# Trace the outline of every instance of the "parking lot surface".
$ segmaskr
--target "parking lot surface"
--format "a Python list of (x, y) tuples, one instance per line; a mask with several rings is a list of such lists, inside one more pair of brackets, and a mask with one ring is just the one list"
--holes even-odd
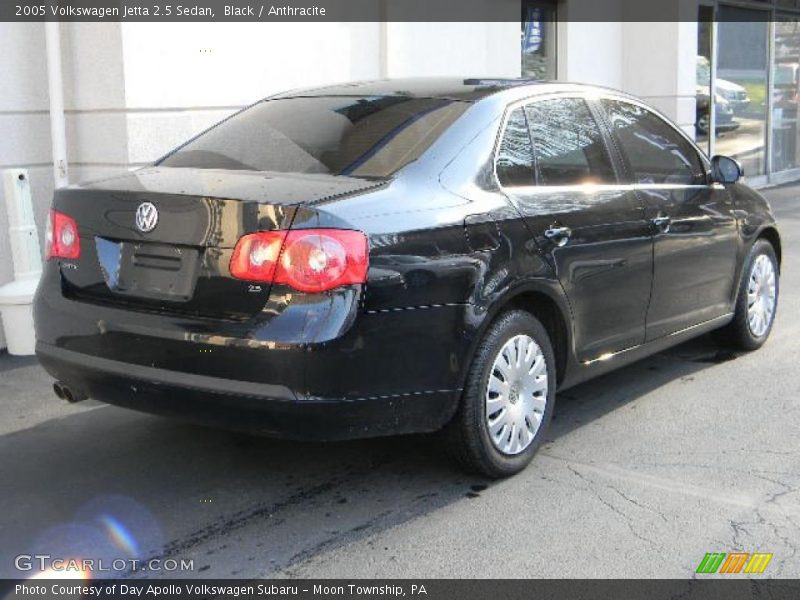
[(768, 552), (774, 555), (763, 576), (796, 577), (800, 574), (800, 296), (800, 187), (785, 187), (768, 191), (783, 234), (784, 261), (777, 321), (767, 346), (752, 354), (731, 354), (706, 336), (560, 394), (550, 436), (529, 468), (514, 478), (494, 483), (460, 473), (450, 464), (435, 436), (420, 436), (330, 444), (296, 444), (182, 424), (89, 401), (73, 405), (55, 399), (52, 382), (32, 358), (0, 357), (0, 577), (18, 577), (13, 558), (26, 552), (83, 556), (107, 553), (193, 560), (192, 572), (152, 572), (139, 575), (207, 577), (691, 577), (706, 552)]

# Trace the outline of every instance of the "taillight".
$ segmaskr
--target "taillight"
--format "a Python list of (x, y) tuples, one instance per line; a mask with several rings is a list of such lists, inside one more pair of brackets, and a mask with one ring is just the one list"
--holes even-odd
[(49, 215), (46, 232), (46, 258), (78, 259), (80, 256), (80, 242), (78, 232), (77, 222), (71, 217), (58, 211), (51, 209)]
[(272, 282), (280, 253), (287, 231), (272, 231), (249, 234), (239, 238), (233, 253), (230, 265), (231, 275), (236, 278), (251, 281)]
[(367, 239), (363, 232), (349, 230), (319, 229), (291, 230), (287, 235), (275, 275), (275, 282), (285, 284), (295, 289), (306, 292), (320, 292), (332, 289), (343, 285), (365, 283), (367, 274), (368, 262)]
[(238, 279), (285, 284), (299, 291), (314, 293), (330, 290), (343, 285), (362, 283), (366, 281), (368, 265), (368, 250), (366, 234), (358, 231), (333, 229), (306, 229), (302, 230), (260, 232), (243, 236), (238, 242), (234, 250), (230, 265), (231, 274)]

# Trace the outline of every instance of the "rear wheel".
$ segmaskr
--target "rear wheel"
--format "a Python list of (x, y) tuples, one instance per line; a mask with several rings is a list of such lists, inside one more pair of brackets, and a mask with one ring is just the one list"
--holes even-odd
[(740, 283), (733, 321), (721, 331), (723, 340), (741, 350), (755, 350), (765, 342), (771, 331), (776, 313), (779, 290), (779, 280), (778, 263), (773, 247), (767, 240), (760, 239), (753, 245), (745, 263)]
[(520, 471), (529, 463), (539, 447), (550, 422), (554, 406), (556, 381), (554, 353), (546, 330), (538, 320), (526, 311), (514, 310), (503, 314), (490, 326), (479, 347), (469, 373), (459, 410), (446, 431), (446, 441), (450, 452), (467, 470), (494, 478), (510, 476)]

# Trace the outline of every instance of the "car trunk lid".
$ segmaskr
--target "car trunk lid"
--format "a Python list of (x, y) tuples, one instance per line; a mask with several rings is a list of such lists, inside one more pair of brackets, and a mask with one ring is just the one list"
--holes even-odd
[(77, 220), (82, 255), (76, 260), (59, 260), (66, 294), (80, 300), (151, 310), (230, 318), (246, 318), (262, 310), (269, 296), (269, 285), (238, 280), (231, 277), (228, 265), (237, 240), (246, 233), (290, 228), (298, 209), (308, 213), (319, 212), (315, 205), (332, 198), (362, 192), (381, 185), (382, 181), (324, 175), (302, 175), (174, 168), (150, 168), (119, 177), (77, 187), (56, 190), (53, 207)]

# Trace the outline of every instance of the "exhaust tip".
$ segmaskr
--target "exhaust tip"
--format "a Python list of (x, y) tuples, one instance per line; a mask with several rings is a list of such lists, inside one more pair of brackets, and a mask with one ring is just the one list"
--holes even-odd
[(53, 386), (54, 393), (61, 399), (68, 401), (66, 402), (75, 403), (87, 399), (87, 396), (82, 392), (72, 389), (60, 382), (56, 382)]

